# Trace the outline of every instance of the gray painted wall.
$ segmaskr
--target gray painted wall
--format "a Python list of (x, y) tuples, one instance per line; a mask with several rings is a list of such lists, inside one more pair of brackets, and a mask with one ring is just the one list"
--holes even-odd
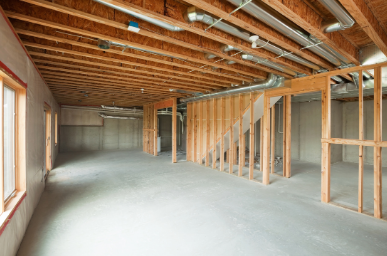
[(60, 151), (63, 152), (85, 151), (100, 150), (110, 150), (125, 149), (142, 148), (142, 136), (143, 120), (134, 120), (112, 119), (104, 119), (104, 126), (61, 126), (60, 133)]
[[(321, 101), (311, 101), (313, 102), (292, 103), (291, 124), (292, 133), (291, 146), (292, 159), (301, 160), (316, 163), (321, 163), (321, 114)], [(275, 111), (276, 116), (275, 125), (275, 154), (282, 157), (283, 153), (283, 133), (283, 104), (276, 104)], [(342, 137), (342, 120), (343, 114), (342, 107), (342, 103), (338, 101), (332, 101), (332, 137)], [(331, 163), (342, 161), (342, 146), (338, 145), (334, 145), (332, 148), (332, 152)], [(256, 142), (257, 148), (256, 152), (260, 153), (260, 136), (260, 120), (256, 124)], [(247, 131), (246, 146), (249, 147)]]
[[(343, 138), (352, 139), (359, 139), (359, 131), (358, 102), (347, 102), (343, 104), (343, 122), (345, 125), (343, 131)], [(374, 104), (373, 100), (369, 101), (364, 101), (364, 135), (365, 139), (369, 140), (373, 140), (374, 128), (373, 122), (374, 120)], [(358, 163), (358, 152), (359, 150), (358, 146), (344, 146), (343, 153), (343, 161), (347, 162), (351, 162)], [(373, 147), (365, 147), (364, 156), (364, 160), (365, 164), (369, 164), (373, 165)], [(383, 100), (382, 105), (382, 121), (387, 120), (387, 100)], [(382, 151), (382, 165), (387, 167), (387, 149), (383, 148)], [(387, 140), (387, 126), (382, 124), (382, 139)]]
[[(168, 115), (158, 115), (159, 123), (159, 136), (161, 136), (161, 150), (163, 151), (167, 151), (172, 150), (172, 116)], [(186, 151), (186, 117), (184, 120), (184, 131), (182, 131), (182, 124), (179, 118), (177, 120), (176, 130), (177, 132), (177, 149), (180, 150)]]

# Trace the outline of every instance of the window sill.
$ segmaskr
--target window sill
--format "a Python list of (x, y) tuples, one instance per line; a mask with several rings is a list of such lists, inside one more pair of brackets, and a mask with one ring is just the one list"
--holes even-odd
[(11, 219), (16, 210), (19, 206), (21, 202), (22, 202), (26, 195), (26, 191), (17, 191), (14, 197), (9, 200), (5, 206), (5, 210), (0, 216), (0, 237), (8, 223)]

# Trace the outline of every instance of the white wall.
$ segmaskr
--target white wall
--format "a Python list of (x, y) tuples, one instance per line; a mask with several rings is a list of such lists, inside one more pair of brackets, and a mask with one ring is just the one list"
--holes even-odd
[[(45, 186), (45, 184), (42, 180), (42, 171), (44, 160), (44, 111), (43, 107), (45, 102), (52, 107), (52, 133), (51, 138), (54, 138), (54, 127), (55, 123), (54, 114), (56, 111), (60, 117), (59, 107), (48, 88), (43, 81), (17, 39), (8, 25), (3, 15), (0, 14), (0, 54), (0, 61), (5, 65), (23, 81), (27, 83), (27, 98), (26, 143), (27, 147), (26, 152), (26, 169), (27, 195), (18, 208), (6, 227), (0, 238), (0, 255), (8, 256), (15, 255), (21, 242), (30, 219), (38, 203)], [(58, 146), (55, 145), (52, 139), (52, 161), (54, 164), (58, 151)]]

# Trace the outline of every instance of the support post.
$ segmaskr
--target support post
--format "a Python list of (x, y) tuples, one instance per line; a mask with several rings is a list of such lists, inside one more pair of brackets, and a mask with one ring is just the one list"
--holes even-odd
[(282, 124), (283, 146), (283, 177), (286, 177), (286, 158), (287, 160), (286, 151), (286, 134), (285, 130), (286, 124), (286, 96), (283, 96), (283, 120)]
[(154, 128), (154, 156), (157, 156), (158, 155), (157, 148), (158, 144), (157, 142), (158, 126), (157, 122), (158, 114), (157, 116), (158, 111), (154, 106), (153, 120), (154, 118), (153, 122)]
[(234, 136), (234, 130), (233, 126), (234, 116), (234, 100), (232, 96), (230, 96), (230, 137), (229, 135), (230, 139), (229, 158), (228, 156), (229, 164), (229, 173), (231, 174), (233, 173), (234, 157), (234, 142), (233, 144)]
[[(382, 78), (382, 71), (381, 67), (377, 67), (374, 71), (375, 71), (374, 82), (374, 141), (378, 142), (382, 141), (382, 82), (381, 84)], [(378, 218), (382, 218), (382, 161), (381, 154), (382, 148), (375, 146), (374, 149), (374, 217)]]
[[(331, 147), (330, 143), (324, 142), (322, 144), (322, 152), (321, 179), (322, 185), (321, 198), (322, 202), (328, 203), (330, 200), (330, 180), (331, 158)], [(326, 76), (326, 83), (325, 88), (322, 92), (322, 138), (327, 139), (331, 139), (331, 93), (330, 76)]]
[[(177, 161), (176, 150), (177, 152), (177, 143), (176, 145), (177, 139), (176, 141), (177, 133), (176, 129), (177, 113), (177, 99), (175, 98), (173, 99), (172, 116), (172, 163), (176, 163)], [(155, 111), (157, 111), (156, 109)]]
[(210, 139), (210, 100), (207, 100), (206, 105), (206, 140), (205, 148), (206, 148), (205, 166), (208, 167), (209, 165), (209, 157)]
[(225, 99), (223, 96), (221, 99), (221, 133), (220, 150), (220, 171), (224, 171), (224, 137), (225, 119), (224, 121), (225, 113)]
[(286, 131), (286, 177), (289, 178), (290, 178), (291, 174), (291, 95), (286, 95), (286, 127), (284, 132)]
[(216, 169), (216, 156), (217, 152), (216, 148), (217, 140), (217, 103), (216, 99), (213, 99), (213, 144), (212, 161), (212, 168), (215, 169)]
[(239, 161), (238, 176), (242, 176), (242, 173), (245, 160), (241, 158), (243, 158), (243, 143), (244, 145), (243, 136), (243, 95), (241, 94), (239, 94)]
[(262, 173), (263, 169), (263, 134), (264, 126), (263, 126), (264, 124), (263, 117), (261, 117), (260, 122), (260, 170)]
[(203, 124), (202, 114), (203, 110), (203, 101), (200, 101), (199, 104), (199, 111), (198, 118), (199, 122), (198, 127), (198, 156), (197, 160), (199, 164), (202, 164), (202, 154), (203, 132), (202, 128)]
[(275, 171), (275, 166), (274, 162), (275, 158), (275, 103), (271, 109), (271, 173), (274, 173)]
[[(363, 146), (359, 146), (359, 170), (358, 191), (358, 212), (362, 213), (363, 209), (363, 187), (364, 167), (364, 160), (363, 156), (364, 154), (364, 148)], [(359, 140), (364, 140), (364, 122), (363, 115), (364, 111), (363, 104), (363, 78), (362, 71), (359, 71)]]
[(264, 134), (263, 139), (263, 178), (262, 182), (264, 185), (268, 185), (270, 181), (269, 180), (270, 176), (269, 178), (270, 171), (269, 173), (270, 153), (270, 97), (264, 95), (263, 124), (264, 128), (263, 130)]
[(250, 92), (250, 140), (249, 163), (249, 180), (252, 180), (254, 175), (254, 148), (255, 136), (254, 117), (254, 96), (252, 92)]
[(193, 156), (192, 160), (193, 162), (197, 162), (198, 161), (197, 158), (198, 158), (197, 154), (198, 134), (198, 128), (197, 111), (197, 102), (194, 102), (193, 105), (193, 116), (194, 128), (192, 137), (193, 139)]

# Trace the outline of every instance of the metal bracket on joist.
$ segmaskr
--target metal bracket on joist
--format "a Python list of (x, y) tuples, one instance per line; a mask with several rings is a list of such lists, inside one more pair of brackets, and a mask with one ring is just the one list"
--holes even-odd
[(294, 52), (289, 52), (283, 51), (282, 54), (274, 58), (276, 59), (287, 56), (288, 55), (290, 55)]
[[(242, 1), (240, 5), (240, 6), (235, 9), (230, 13), (229, 12), (229, 16), (230, 16), (237, 11), (245, 6), (251, 2), (253, 1), (251, 0), (247, 0), (246, 2)], [(222, 18), (219, 19), (215, 21), (217, 22), (215, 22), (205, 29), (204, 32), (208, 32), (206, 31), (215, 25), (222, 20), (224, 19)]]

